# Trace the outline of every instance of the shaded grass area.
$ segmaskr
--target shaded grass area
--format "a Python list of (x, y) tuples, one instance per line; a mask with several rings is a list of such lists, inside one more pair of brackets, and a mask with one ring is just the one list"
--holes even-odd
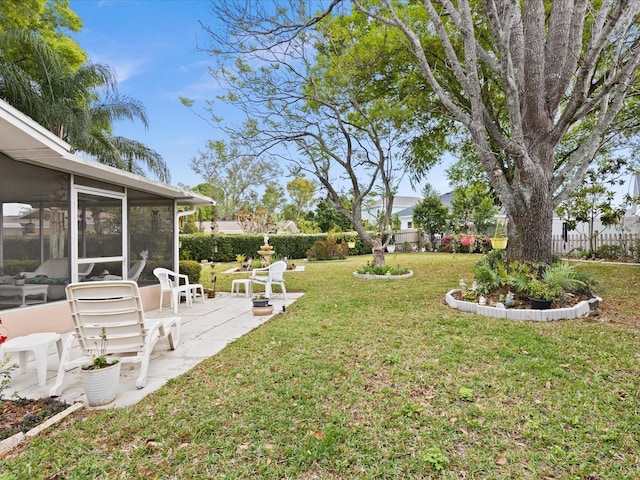
[[(597, 275), (603, 286), (605, 305), (599, 318), (545, 324), (508, 322), (453, 311), (443, 304), (444, 292), (457, 286), (460, 277), (469, 278), (475, 255), (397, 254), (386, 256), (389, 264), (399, 264), (414, 270), (414, 278), (398, 281), (355, 280), (350, 273), (369, 259), (363, 256), (346, 262), (308, 265), (306, 272), (287, 275), (287, 290), (307, 293), (283, 313), (132, 407), (77, 415), (0, 463), (0, 478), (244, 478), (339, 479), (372, 478), (588, 478), (592, 479), (637, 478), (640, 474), (640, 419), (638, 329), (630, 325), (640, 309), (637, 286), (640, 269), (632, 266), (577, 265)], [(232, 275), (218, 275), (218, 290), (229, 290)], [(636, 295), (628, 293), (634, 284)]]

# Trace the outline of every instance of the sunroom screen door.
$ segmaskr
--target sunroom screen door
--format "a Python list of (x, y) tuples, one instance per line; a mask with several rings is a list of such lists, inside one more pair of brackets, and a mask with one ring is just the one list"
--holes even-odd
[(127, 262), (126, 241), (127, 236), (126, 227), (126, 195), (122, 193), (75, 185), (72, 191), (72, 207), (75, 211), (71, 215), (78, 220), (71, 223), (72, 243), (71, 261), (78, 264), (71, 270), (76, 274), (72, 281), (78, 281), (78, 271), (82, 272), (87, 270), (87, 265), (94, 264), (89, 276), (94, 277), (106, 272), (119, 274), (126, 269)]

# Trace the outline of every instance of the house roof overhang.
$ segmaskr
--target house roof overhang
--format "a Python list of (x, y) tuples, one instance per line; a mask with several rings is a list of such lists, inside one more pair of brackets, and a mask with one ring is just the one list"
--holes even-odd
[(194, 192), (187, 192), (175, 187), (134, 174), (101, 164), (95, 161), (82, 158), (72, 153), (71, 146), (44, 128), (33, 120), (4, 101), (0, 99), (0, 150), (14, 160), (67, 173), (79, 175), (89, 178), (104, 181), (173, 199), (181, 205), (197, 206), (216, 204), (212, 199)]

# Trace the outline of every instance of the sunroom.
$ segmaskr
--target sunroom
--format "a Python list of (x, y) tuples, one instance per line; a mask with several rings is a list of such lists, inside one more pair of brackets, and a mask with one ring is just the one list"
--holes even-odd
[(0, 212), (2, 216), (0, 227), (0, 316), (11, 337), (42, 331), (69, 331), (71, 325), (65, 301), (64, 286), (71, 282), (111, 279), (134, 279), (142, 288), (145, 304), (157, 305), (159, 288), (152, 272), (157, 266), (178, 270), (178, 217), (192, 213), (195, 206), (212, 204), (211, 199), (73, 155), (69, 145), (5, 102), (0, 101)]

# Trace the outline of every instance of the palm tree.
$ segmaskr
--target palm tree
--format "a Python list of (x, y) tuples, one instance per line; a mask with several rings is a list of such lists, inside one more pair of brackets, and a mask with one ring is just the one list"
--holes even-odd
[(111, 135), (113, 122), (125, 119), (133, 121), (139, 120), (148, 128), (148, 119), (144, 108), (140, 101), (118, 94), (115, 74), (108, 65), (86, 63), (74, 70), (36, 34), (19, 31), (0, 32), (0, 97), (70, 144), (74, 151), (82, 151), (98, 161), (133, 173), (144, 174), (143, 166), (160, 180), (169, 183), (170, 175), (167, 165), (157, 152), (134, 140)]

